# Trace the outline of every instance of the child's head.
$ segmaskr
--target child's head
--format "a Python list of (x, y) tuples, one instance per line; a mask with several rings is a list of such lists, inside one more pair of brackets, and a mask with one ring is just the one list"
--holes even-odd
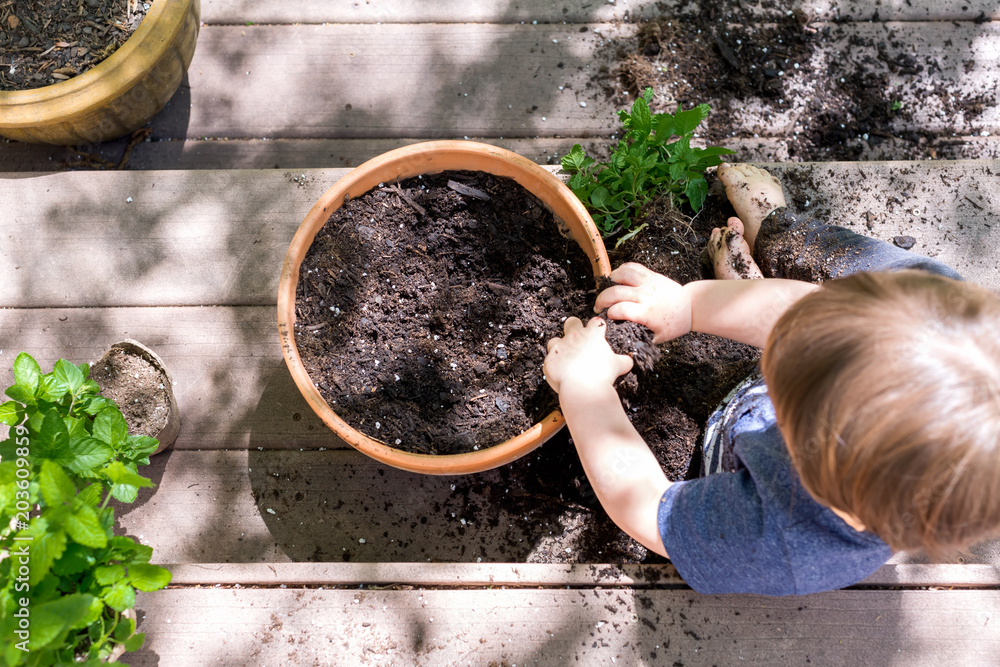
[(917, 271), (864, 273), (828, 283), (792, 306), (775, 325), (764, 351), (762, 365), (780, 428), (805, 488), (821, 503), (855, 516), (895, 550), (924, 549), (933, 555), (945, 553), (1000, 534), (1000, 297), (980, 287)]

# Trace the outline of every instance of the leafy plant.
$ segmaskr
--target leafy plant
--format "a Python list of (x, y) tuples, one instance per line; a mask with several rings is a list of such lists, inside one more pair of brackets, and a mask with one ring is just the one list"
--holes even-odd
[(663, 113), (651, 114), (649, 106), (654, 91), (649, 87), (634, 102), (630, 111), (618, 111), (625, 133), (611, 154), (609, 162), (597, 162), (578, 144), (561, 160), (562, 168), (571, 175), (568, 185), (591, 212), (594, 220), (605, 238), (623, 233), (629, 238), (643, 228), (635, 228), (635, 221), (641, 209), (656, 197), (669, 196), (675, 206), (688, 205), (693, 212), (700, 210), (706, 197), (708, 188), (704, 173), (707, 168), (721, 164), (720, 156), (735, 153), (730, 149), (719, 147), (697, 148), (690, 145), (693, 133), (710, 112), (710, 107), (705, 103), (683, 112), (679, 105), (676, 114)]
[(154, 485), (137, 471), (159, 444), (155, 438), (129, 435), (124, 417), (115, 402), (98, 395), (99, 385), (88, 379), (89, 365), (58, 360), (52, 372), (43, 375), (36, 360), (22, 352), (13, 363), (15, 384), (5, 390), (11, 400), (0, 405), (0, 423), (10, 426), (9, 437), (0, 446), (0, 665), (101, 664), (120, 643), (130, 652), (142, 646), (144, 634), (135, 632), (135, 620), (122, 614), (135, 606), (135, 591), (155, 591), (169, 584), (171, 575), (167, 569), (149, 564), (152, 548), (113, 534), (114, 514), (108, 503), (112, 497), (124, 502), (134, 502), (139, 488)]

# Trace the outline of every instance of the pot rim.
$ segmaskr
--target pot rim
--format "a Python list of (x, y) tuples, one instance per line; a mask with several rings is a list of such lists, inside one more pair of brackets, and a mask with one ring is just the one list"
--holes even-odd
[(176, 35), (184, 28), (188, 13), (187, 8), (200, 0), (160, 0), (154, 2), (136, 30), (113, 54), (84, 73), (67, 80), (30, 90), (16, 91), (0, 91), (0, 108), (5, 112), (0, 127), (12, 129), (28, 128), (49, 123), (66, 115), (66, 105), (71, 103), (79, 115), (104, 105), (110, 99), (129, 89), (148, 74), (148, 64), (157, 60), (160, 54), (174, 43)]
[[(522, 433), (504, 442), (472, 452), (447, 455), (417, 454), (394, 448), (355, 430), (332, 410), (313, 383), (300, 358), (295, 341), (295, 295), (301, 262), (318, 232), (346, 197), (360, 196), (382, 183), (394, 182), (421, 174), (453, 170), (481, 171), (512, 178), (539, 199), (560, 223), (568, 226), (574, 237), (590, 258), (595, 277), (611, 275), (610, 263), (601, 236), (585, 207), (566, 185), (543, 167), (511, 151), (490, 145), (458, 140), (446, 140), (419, 143), (393, 150), (367, 161), (337, 181), (315, 204), (300, 225), (290, 245), (280, 276), (277, 309), (279, 334), (284, 358), (296, 385), (315, 413), (339, 436), (349, 444), (372, 458), (397, 468), (425, 474), (442, 475), (478, 472), (494, 468), (519, 458), (544, 443), (566, 424), (558, 408)], [(577, 224), (567, 224), (567, 218)], [(590, 253), (585, 243), (593, 247)]]

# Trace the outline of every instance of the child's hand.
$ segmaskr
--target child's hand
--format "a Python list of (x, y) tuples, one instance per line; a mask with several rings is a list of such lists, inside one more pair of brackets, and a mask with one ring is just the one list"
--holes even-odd
[(614, 354), (605, 338), (606, 324), (602, 318), (592, 318), (585, 328), (580, 318), (570, 317), (564, 323), (564, 338), (554, 338), (547, 342), (548, 352), (543, 365), (546, 380), (555, 392), (560, 393), (564, 382), (569, 382), (575, 387), (588, 387), (605, 384), (610, 385), (620, 376), (631, 370), (633, 363), (629, 356)]
[(690, 297), (680, 284), (637, 263), (625, 263), (612, 272), (611, 279), (618, 284), (601, 291), (596, 300), (595, 311), (600, 312), (607, 308), (609, 318), (629, 320), (645, 326), (654, 332), (654, 344), (668, 341), (690, 332), (692, 323), (692, 306)]

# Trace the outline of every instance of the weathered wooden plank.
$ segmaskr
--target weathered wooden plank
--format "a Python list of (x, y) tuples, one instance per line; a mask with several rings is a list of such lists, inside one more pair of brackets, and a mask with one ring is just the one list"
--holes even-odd
[[(126, 170), (280, 169), (284, 171), (336, 167), (352, 167), (394, 148), (416, 143), (418, 139), (252, 139), (202, 140), (194, 138), (181, 141), (152, 141), (138, 144), (131, 153)], [(904, 139), (887, 139), (875, 145), (859, 143), (861, 161), (896, 160), (905, 155), (918, 155), (940, 159), (1000, 159), (1000, 136), (940, 136), (919, 148)], [(47, 172), (65, 168), (79, 169), (94, 168), (92, 164), (83, 160), (80, 152), (71, 148), (0, 142), (0, 162), (10, 172)], [(606, 159), (609, 148), (613, 143), (609, 138), (472, 138), (477, 141), (503, 147), (541, 164), (558, 164), (558, 159), (578, 143), (599, 159)], [(801, 162), (801, 158), (790, 154), (786, 137), (733, 136), (722, 143), (738, 152), (733, 159), (755, 162)], [(114, 164), (119, 164), (128, 141), (124, 139), (93, 146), (91, 154)]]
[(207, 27), (200, 33), (197, 51), (188, 72), (191, 99), (189, 110), (174, 104), (176, 126), (169, 128), (172, 137), (239, 137), (360, 138), (470, 136), (506, 137), (611, 135), (617, 121), (608, 108), (602, 90), (590, 83), (600, 67), (612, 64), (612, 50), (600, 48), (605, 39), (634, 33), (634, 26), (607, 24), (582, 25), (404, 24), (360, 25), (227, 26)]
[[(613, 2), (589, 0), (520, 0), (514, 3), (504, 0), (469, 2), (465, 0), (440, 0), (430, 3), (413, 0), (367, 0), (363, 2), (318, 2), (307, 0), (289, 0), (279, 3), (263, 3), (250, 0), (202, 0), (202, 19), (206, 24), (287, 23), (516, 23), (604, 22), (647, 19), (659, 16), (686, 16), (702, 11), (700, 4), (686, 0), (617, 0)], [(789, 11), (800, 17), (815, 20), (870, 20), (894, 21), (935, 20), (974, 20), (978, 17), (1000, 19), (996, 4), (985, 0), (961, 1), (957, 0), (898, 2), (879, 0), (863, 3), (847, 0), (796, 0), (785, 3), (746, 2), (730, 3), (729, 9), (766, 20), (785, 17)], [(727, 7), (723, 3), (719, 10), (725, 11)]]
[(347, 170), (311, 171), (303, 183), (299, 173), (272, 170), (248, 172), (214, 171), (56, 173), (29, 177), (0, 175), (0, 196), (9, 212), (0, 221), (4, 243), (0, 248), (1, 306), (43, 307), (66, 306), (276, 304), (277, 281), (288, 245), (301, 221), (320, 195)]
[[(238, 305), (275, 303), (279, 270), (294, 230), (317, 198), (345, 171), (327, 170), (80, 172), (24, 176), (0, 173), (0, 192), (10, 213), (0, 219), (0, 275), (0, 306), (26, 308), (81, 306)], [(790, 200), (801, 209), (836, 217), (846, 225), (886, 241), (904, 233), (916, 238), (915, 252), (935, 256), (956, 267), (967, 279), (999, 289), (1000, 227), (991, 226), (990, 217), (1000, 210), (999, 167), (990, 161), (896, 163), (811, 163), (767, 165), (783, 178)], [(30, 320), (48, 314), (24, 314)]]
[(605, 586), (633, 587), (638, 586), (686, 586), (672, 565), (550, 564), (528, 563), (410, 563), (390, 562), (365, 563), (203, 563), (173, 564), (166, 566), (172, 571), (172, 585), (206, 585), (277, 586), (283, 584), (290, 586), (383, 586), (392, 585), (473, 587), (478, 586), (588, 587)]
[[(153, 547), (158, 562), (185, 564), (319, 562), (383, 563), (419, 561), (441, 563), (523, 563), (572, 564), (635, 562), (643, 554), (617, 541), (621, 534), (594, 503), (583, 506), (580, 491), (568, 482), (564, 488), (528, 489), (511, 480), (510, 467), (469, 476), (429, 477), (388, 468), (352, 450), (290, 451), (175, 451), (156, 457), (145, 472), (159, 487), (142, 491), (137, 505), (120, 509), (120, 527)], [(991, 569), (954, 570), (944, 566), (897, 564), (864, 583), (871, 585), (995, 585), (1000, 559), (995, 541), (975, 548), (965, 562)], [(603, 585), (678, 584), (672, 571), (641, 566), (626, 570), (591, 570), (555, 569), (565, 584), (582, 585), (597, 575)], [(297, 570), (273, 571), (277, 579), (239, 580), (253, 570), (224, 574), (191, 570), (215, 565), (191, 565), (186, 583), (279, 583), (304, 582)], [(568, 446), (558, 439), (513, 465), (523, 481), (531, 467), (546, 467), (557, 456), (552, 448)], [(517, 574), (520, 584), (551, 585), (555, 575), (529, 569)], [(360, 574), (331, 569), (312, 575), (344, 578), (374, 576), (372, 569), (359, 567)], [(462, 583), (483, 583), (472, 569)], [(483, 573), (509, 577), (499, 565)], [(382, 573), (388, 580), (404, 575)]]
[[(419, 587), (442, 586), (464, 586), (613, 587), (685, 586), (673, 565), (486, 563), (316, 563), (192, 563), (167, 565), (173, 575), (172, 584), (181, 585), (302, 586), (362, 586), (410, 585)], [(884, 566), (858, 585), (863, 586), (922, 587), (1000, 587), (1000, 571), (992, 565), (952, 564), (924, 565), (896, 564)]]
[[(597, 80), (614, 78), (600, 70), (617, 63), (616, 48), (636, 30), (635, 24), (558, 24), (553, 25), (437, 24), (218, 26), (203, 29), (188, 77), (190, 88), (160, 115), (156, 138), (365, 138), (471, 136), (479, 137), (608, 136), (617, 130), (616, 110), (625, 100), (609, 100)], [(993, 23), (853, 23), (834, 26), (828, 39), (820, 29), (809, 62), (788, 75), (790, 89), (804, 99), (817, 76), (826, 76), (832, 65), (842, 66), (845, 77), (857, 71), (888, 76), (888, 87), (899, 90), (899, 101), (914, 112), (894, 124), (894, 130), (952, 134), (1000, 133), (1000, 110), (992, 104), (999, 81), (1000, 25)], [(945, 93), (913, 92), (912, 76), (878, 58), (877, 43), (905, 43)], [(747, 137), (790, 126), (798, 104), (792, 103), (784, 110), (746, 108), (741, 126), (725, 129)], [(986, 107), (974, 120), (946, 110), (949, 96), (982, 98)], [(889, 45), (890, 56), (904, 55)]]
[[(301, 561), (373, 563), (394, 562), (575, 563), (600, 560), (619, 563), (644, 557), (644, 550), (626, 539), (595, 504), (580, 505), (581, 491), (568, 483), (560, 489), (532, 490), (512, 480), (509, 467), (476, 475), (444, 477), (424, 476), (389, 468), (351, 450), (284, 452), (254, 449), (198, 452), (173, 450), (157, 456), (143, 472), (159, 486), (141, 492), (137, 504), (119, 508), (119, 528), (153, 547), (158, 563), (274, 563)], [(543, 465), (555, 454), (539, 450), (516, 463), (519, 479), (530, 479), (524, 471)], [(564, 440), (547, 443), (544, 448), (568, 446)]]
[(0, 387), (12, 385), (11, 367), (18, 351), (28, 351), (48, 370), (61, 357), (77, 363), (95, 361), (110, 344), (124, 338), (134, 338), (152, 347), (163, 358), (173, 377), (182, 424), (175, 449), (341, 447), (345, 446), (312, 412), (296, 388), (282, 358), (278, 341), (275, 307), (230, 308), (101, 308), (0, 310)]
[(892, 591), (838, 592), (794, 598), (769, 598), (746, 596), (700, 596), (689, 591), (573, 590), (211, 590), (182, 588), (138, 595), (139, 630), (147, 633), (146, 647), (127, 658), (131, 665), (288, 664), (359, 665), (613, 664), (630, 665), (810, 664), (857, 666), (877, 664), (935, 667), (942, 664), (995, 665), (1000, 639), (994, 627), (1000, 607), (1000, 591)]
[[(126, 170), (280, 169), (284, 170), (355, 167), (367, 160), (393, 149), (422, 141), (414, 138), (366, 139), (253, 139), (206, 140), (194, 138), (181, 141), (153, 141), (140, 143), (131, 151)], [(92, 168), (91, 164), (81, 159), (80, 152), (71, 148), (0, 142), (0, 162), (10, 172), (48, 172), (64, 166), (68, 168)], [(605, 153), (610, 138), (523, 138), (503, 139), (495, 138), (471, 138), (476, 141), (506, 148), (541, 164), (558, 164), (558, 157), (567, 153), (578, 142), (592, 155)], [(92, 155), (118, 165), (129, 141), (123, 139), (94, 146)], [(1000, 146), (991, 154), (979, 149), (964, 157), (1000, 157)], [(459, 134), (447, 138), (464, 139)]]
[[(939, 587), (1000, 587), (1000, 561), (994, 553), (993, 559), (987, 562), (993, 564), (915, 564), (897, 563), (884, 566), (860, 583), (859, 586), (896, 586), (911, 587), (916, 586)], [(984, 547), (990, 546), (995, 550), (997, 544), (995, 540), (991, 545), (980, 545)]]

